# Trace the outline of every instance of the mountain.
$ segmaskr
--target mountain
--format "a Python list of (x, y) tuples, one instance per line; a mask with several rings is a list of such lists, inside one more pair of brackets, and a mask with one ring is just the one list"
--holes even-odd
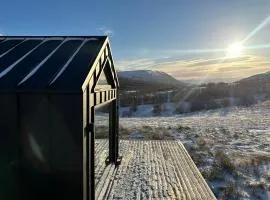
[(120, 78), (126, 78), (148, 82), (162, 83), (167, 84), (175, 84), (177, 85), (182, 83), (171, 76), (164, 72), (159, 71), (145, 70), (138, 70), (136, 71), (120, 71), (118, 74)]
[(270, 70), (269, 72), (258, 74), (251, 76), (247, 78), (241, 79), (240, 81), (236, 81), (239, 83), (250, 82), (252, 83), (253, 82), (270, 82)]
[(118, 77), (120, 84), (120, 89), (123, 90), (127, 90), (146, 91), (144, 90), (155, 91), (173, 89), (184, 88), (187, 84), (177, 80), (171, 76), (164, 72), (159, 71), (147, 70), (137, 70), (135, 71), (119, 71), (118, 73)]
[(258, 74), (251, 76), (247, 78), (242, 79), (234, 83), (231, 91), (234, 91), (235, 95), (241, 96), (246, 98), (247, 99), (251, 99), (256, 101), (256, 102), (265, 100), (270, 99), (270, 89), (269, 91), (270, 85), (270, 70), (269, 72)]
[(266, 93), (270, 95), (270, 89), (269, 91), (270, 85), (270, 70), (269, 72), (258, 74), (242, 79), (234, 83), (236, 84), (238, 88), (246, 92), (259, 93)]

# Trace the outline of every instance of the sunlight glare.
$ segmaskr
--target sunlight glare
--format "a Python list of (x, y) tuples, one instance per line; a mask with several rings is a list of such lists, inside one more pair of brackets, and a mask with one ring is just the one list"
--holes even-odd
[(230, 45), (227, 50), (227, 57), (232, 58), (236, 57), (240, 57), (243, 53), (243, 47), (241, 43), (235, 43), (231, 45)]

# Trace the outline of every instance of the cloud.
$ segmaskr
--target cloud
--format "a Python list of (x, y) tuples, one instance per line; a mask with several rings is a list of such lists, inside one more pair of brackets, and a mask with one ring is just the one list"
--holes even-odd
[(4, 34), (2, 33), (0, 33), (0, 36), (4, 36)]
[(116, 65), (117, 69), (122, 70), (137, 70), (150, 69), (156, 65), (156, 61), (153, 59), (147, 58), (143, 58), (145, 59), (134, 59), (124, 60), (116, 61)]
[(244, 56), (236, 58), (231, 58), (224, 60), (220, 57), (221, 58), (196, 58), (192, 59), (162, 58), (150, 58), (125, 60), (121, 60), (116, 62), (116, 67), (121, 70), (128, 70), (149, 69), (163, 71), (171, 75), (180, 80), (185, 81), (201, 82), (218, 81), (232, 81), (236, 80), (256, 74), (266, 72), (270, 70), (270, 59), (266, 57), (261, 56), (249, 55)]
[(185, 62), (184, 64), (181, 62), (176, 62), (168, 64), (162, 64), (162, 63), (152, 69), (157, 69), (168, 73), (182, 80), (206, 81), (208, 82), (213, 79), (218, 80), (218, 79), (223, 80), (234, 80), (239, 79), (250, 76), (255, 74), (264, 72), (269, 71), (270, 59), (265, 57), (251, 56), (247, 56), (236, 59), (230, 59), (223, 61), (219, 59), (203, 59), (199, 61), (193, 62), (195, 61)]
[(110, 29), (110, 28), (103, 26), (104, 27), (100, 27), (96, 29), (96, 31), (105, 35), (108, 36), (112, 37), (114, 34), (113, 30)]

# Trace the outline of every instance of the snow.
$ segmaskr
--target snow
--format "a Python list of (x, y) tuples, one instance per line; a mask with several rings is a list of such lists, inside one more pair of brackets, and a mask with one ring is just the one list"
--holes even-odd
[[(138, 110), (130, 117), (120, 117), (120, 133), (120, 137), (136, 140), (145, 140), (149, 138), (151, 134), (155, 135), (164, 132), (166, 136), (173, 140), (179, 140), (184, 144), (200, 171), (205, 174), (208, 184), (214, 192), (218, 199), (222, 199), (225, 189), (232, 185), (234, 189), (229, 195), (234, 195), (239, 199), (260, 199), (265, 200), (270, 199), (270, 128), (270, 102), (265, 102), (249, 107), (235, 107), (224, 109), (211, 110), (179, 115), (173, 115), (174, 104), (167, 104), (169, 112), (167, 114), (164, 112), (159, 116), (153, 116), (152, 109), (154, 105), (144, 105), (138, 106)], [(215, 177), (209, 180), (206, 172), (214, 171), (216, 159), (216, 152), (222, 151), (231, 161), (236, 170), (232, 171), (222, 169), (220, 177)], [(120, 108), (120, 113), (129, 110), (129, 107)], [(233, 199), (233, 196), (229, 196), (225, 199)], [(129, 134), (126, 138), (122, 134)], [(121, 129), (126, 130), (121, 133)]]
[[(132, 200), (141, 199), (145, 200), (150, 199), (162, 199), (166, 200), (173, 199), (183, 199), (210, 200), (215, 199), (211, 191), (188, 155), (183, 145), (178, 141), (156, 141), (120, 140), (120, 153), (123, 157), (121, 163), (112, 174), (108, 176), (111, 166), (105, 168), (103, 164), (96, 166), (95, 170), (97, 178), (98, 184), (96, 188), (96, 199), (106, 199), (115, 200), (119, 199)], [(106, 141), (99, 142), (96, 149), (103, 149), (98, 153), (103, 154), (104, 148), (99, 148), (99, 146), (104, 145)], [(103, 172), (102, 178), (99, 176), (100, 172)], [(95, 163), (104, 163), (99, 160)]]
[(157, 130), (164, 128), (172, 133), (174, 139), (180, 139), (191, 154), (198, 158), (197, 165), (202, 172), (208, 169), (212, 170), (214, 161), (214, 153), (220, 150), (226, 153), (236, 167), (236, 174), (226, 172), (224, 176), (219, 179), (215, 179), (207, 182), (215, 192), (218, 199), (222, 199), (224, 189), (231, 184), (236, 184), (234, 194), (240, 195), (242, 199), (270, 199), (270, 115), (270, 108), (269, 104), (262, 103), (248, 108), (240, 107), (235, 107), (227, 109), (219, 109), (179, 115), (166, 116), (164, 113), (160, 116), (154, 117), (151, 111), (151, 105), (139, 106), (137, 112), (131, 117), (124, 117), (120, 118), (120, 126), (130, 131), (131, 134), (135, 132), (143, 133), (146, 126)]

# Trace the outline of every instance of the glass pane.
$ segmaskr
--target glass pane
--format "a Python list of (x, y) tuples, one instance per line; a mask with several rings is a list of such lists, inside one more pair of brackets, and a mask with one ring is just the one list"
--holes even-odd
[(106, 159), (108, 158), (109, 154), (109, 111), (110, 105), (104, 105), (106, 106), (99, 107), (95, 109), (95, 186), (97, 186), (104, 171), (106, 166)]

